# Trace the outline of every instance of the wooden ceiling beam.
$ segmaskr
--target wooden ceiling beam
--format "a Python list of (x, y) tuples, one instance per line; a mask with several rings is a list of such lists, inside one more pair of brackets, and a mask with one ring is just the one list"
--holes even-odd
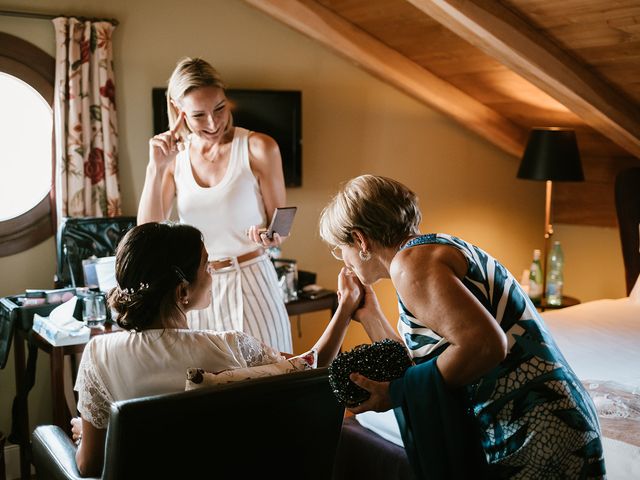
[(423, 12), (522, 76), (557, 100), (595, 129), (632, 154), (640, 158), (640, 108), (622, 95), (583, 64), (562, 49), (524, 20), (496, 0), (407, 0)]
[(505, 151), (517, 157), (522, 155), (528, 131), (510, 121), (498, 113), (384, 44), (323, 6), (311, 0), (245, 0), (245, 2), (326, 46), (355, 63), (387, 83), (391, 84), (422, 102), (452, 118)]

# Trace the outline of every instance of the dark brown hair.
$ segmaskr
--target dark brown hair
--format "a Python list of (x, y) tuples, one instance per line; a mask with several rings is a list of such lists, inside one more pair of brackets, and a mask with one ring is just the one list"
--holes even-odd
[(200, 231), (192, 226), (166, 222), (160, 223), (152, 222), (134, 227), (124, 236), (118, 246), (116, 254), (116, 278), (118, 285), (109, 294), (109, 306), (118, 313), (117, 324), (124, 329), (142, 331), (159, 318), (168, 318), (181, 311), (176, 299), (176, 288), (182, 281), (193, 282), (196, 278), (202, 255), (202, 236)]

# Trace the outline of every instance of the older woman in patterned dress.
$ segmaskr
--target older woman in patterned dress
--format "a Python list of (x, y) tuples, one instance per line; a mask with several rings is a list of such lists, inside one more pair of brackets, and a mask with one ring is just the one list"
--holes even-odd
[(443, 234), (420, 234), (418, 228), (421, 218), (415, 194), (399, 182), (383, 177), (363, 175), (348, 182), (321, 214), (320, 227), (321, 237), (333, 247), (333, 251), (365, 286), (365, 299), (353, 317), (362, 323), (372, 341), (399, 337), (385, 318), (370, 285), (383, 278), (391, 278), (399, 299), (399, 333), (416, 365), (408, 369), (403, 377), (390, 382), (376, 382), (354, 373), (350, 379), (372, 394), (369, 399), (351, 411), (383, 411), (394, 408), (410, 462), (418, 478), (601, 478), (605, 473), (599, 423), (592, 401), (558, 349), (530, 300), (507, 269), (483, 250), (454, 236)]

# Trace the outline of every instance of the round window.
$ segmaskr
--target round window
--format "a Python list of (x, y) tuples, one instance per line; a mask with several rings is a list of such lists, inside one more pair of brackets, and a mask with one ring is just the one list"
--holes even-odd
[(16, 218), (37, 206), (50, 192), (52, 180), (51, 160), (52, 156), (52, 111), (50, 106), (40, 93), (23, 81), (7, 73), (0, 73), (0, 105), (3, 105), (3, 114), (0, 118), (0, 142), (2, 153), (0, 157), (0, 221)]
[(9, 34), (0, 32), (0, 127), (0, 256), (7, 256), (26, 250), (51, 237), (54, 232), (53, 183), (53, 115), (52, 111), (55, 69), (55, 62), (52, 57), (31, 43)]

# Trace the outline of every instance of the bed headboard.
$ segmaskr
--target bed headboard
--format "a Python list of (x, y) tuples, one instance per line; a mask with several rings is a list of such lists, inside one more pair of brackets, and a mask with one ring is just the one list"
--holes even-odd
[(630, 293), (640, 273), (640, 166), (621, 171), (617, 176), (615, 184), (615, 199), (625, 270), (627, 296)]

